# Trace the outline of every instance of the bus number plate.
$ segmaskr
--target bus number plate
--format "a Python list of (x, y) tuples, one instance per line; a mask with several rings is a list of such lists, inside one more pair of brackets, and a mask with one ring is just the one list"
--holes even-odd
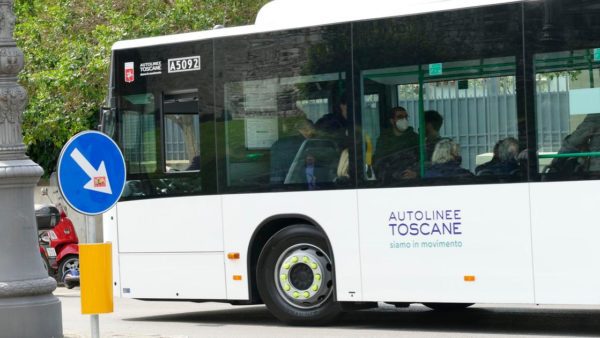
[(200, 56), (190, 56), (192, 57), (187, 57), (171, 59), (168, 59), (168, 73), (172, 73), (190, 71), (197, 71), (201, 69), (200, 60)]

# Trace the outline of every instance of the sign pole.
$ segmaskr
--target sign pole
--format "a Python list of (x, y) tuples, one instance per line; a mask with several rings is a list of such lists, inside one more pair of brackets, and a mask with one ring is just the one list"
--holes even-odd
[[(95, 216), (86, 215), (85, 218), (86, 218), (87, 234), (86, 233), (88, 243), (97, 243), (95, 221)], [(100, 333), (99, 314), (90, 314), (91, 334), (91, 338), (100, 338)]]
[(87, 243), (97, 243), (96, 230), (96, 226), (95, 217), (93, 216), (86, 216), (86, 220), (87, 232), (86, 237), (87, 235)]
[(99, 319), (99, 315), (97, 314), (92, 314), (91, 317), (91, 337), (94, 338), (100, 338)]

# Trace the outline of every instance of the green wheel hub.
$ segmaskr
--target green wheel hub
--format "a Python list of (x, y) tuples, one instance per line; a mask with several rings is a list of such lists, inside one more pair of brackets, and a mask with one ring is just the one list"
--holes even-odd
[(324, 303), (331, 295), (333, 290), (333, 285), (330, 259), (321, 249), (311, 244), (298, 244), (289, 248), (282, 253), (277, 261), (275, 272), (275, 284), (279, 293), (286, 302), (296, 307), (304, 309), (308, 309), (317, 307)]

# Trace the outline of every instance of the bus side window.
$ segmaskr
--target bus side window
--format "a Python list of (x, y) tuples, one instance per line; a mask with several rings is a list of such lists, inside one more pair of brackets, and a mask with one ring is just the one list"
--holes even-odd
[[(489, 8), (490, 13), (498, 13), (483, 20), (472, 20), (478, 10), (474, 9), (357, 22), (353, 24), (354, 63), (357, 67), (360, 95), (355, 101), (360, 103), (362, 152), (361, 181), (364, 187), (380, 186), (399, 187), (421, 185), (438, 185), (472, 183), (498, 183), (523, 180), (524, 176), (506, 180), (503, 173), (479, 177), (473, 174), (479, 165), (491, 160), (492, 149), (498, 141), (510, 138), (518, 141), (518, 151), (526, 147), (527, 133), (522, 122), (526, 113), (517, 103), (519, 78), (522, 74), (518, 67), (523, 48), (521, 40), (513, 38), (521, 34), (521, 17), (506, 13), (518, 13), (517, 6), (504, 8)], [(450, 139), (453, 158), (438, 157), (432, 164), (432, 158), (436, 145), (444, 139)], [(430, 179), (426, 176), (442, 174), (438, 179)], [(404, 32), (418, 32), (418, 37)], [(435, 25), (430, 22), (444, 22), (444, 25)], [(435, 164), (437, 170), (428, 175)], [(457, 180), (454, 174), (463, 177)]]
[(158, 132), (158, 128), (155, 117), (157, 113), (155, 105), (155, 97), (151, 94), (125, 95), (121, 101), (121, 117), (122, 121), (119, 132), (120, 142), (123, 148), (128, 174), (140, 174), (155, 173), (158, 168), (158, 156), (156, 143)]
[[(543, 180), (568, 180), (592, 178), (600, 176), (600, 107), (594, 97), (600, 96), (600, 89), (596, 88), (600, 77), (600, 66), (593, 56), (595, 49), (583, 49), (557, 52), (535, 54), (534, 59), (535, 65), (538, 70), (536, 74), (537, 104), (537, 122), (545, 128), (538, 128), (538, 160), (539, 168)], [(561, 72), (553, 71), (560, 68)]]
[(165, 94), (163, 103), (164, 115), (164, 126), (165, 172), (192, 171), (200, 171), (200, 129), (197, 92), (195, 90), (185, 93)]
[(202, 184), (199, 172), (201, 167), (200, 140), (200, 129), (198, 95), (196, 90), (185, 90), (163, 94), (163, 131), (164, 171), (163, 178), (152, 182), (159, 194), (194, 194), (202, 191)]

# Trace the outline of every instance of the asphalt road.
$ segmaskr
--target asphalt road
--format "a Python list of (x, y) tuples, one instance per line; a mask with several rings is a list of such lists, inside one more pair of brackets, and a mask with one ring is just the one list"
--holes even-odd
[[(213, 303), (149, 302), (116, 298), (114, 313), (100, 316), (101, 337), (312, 337), (490, 337), (548, 336), (556, 337), (593, 336), (600, 337), (600, 306), (571, 308), (559, 306), (525, 307), (478, 305), (461, 312), (440, 312), (432, 311), (423, 306), (414, 305), (405, 309), (397, 309), (392, 306), (383, 305), (379, 309), (353, 312), (344, 315), (340, 321), (328, 327), (292, 327), (284, 325), (275, 319), (264, 306), (250, 306), (242, 307)], [(63, 316), (63, 329), (66, 337), (90, 337), (90, 318), (80, 314), (79, 289), (69, 290), (60, 287), (55, 293), (62, 302)]]

